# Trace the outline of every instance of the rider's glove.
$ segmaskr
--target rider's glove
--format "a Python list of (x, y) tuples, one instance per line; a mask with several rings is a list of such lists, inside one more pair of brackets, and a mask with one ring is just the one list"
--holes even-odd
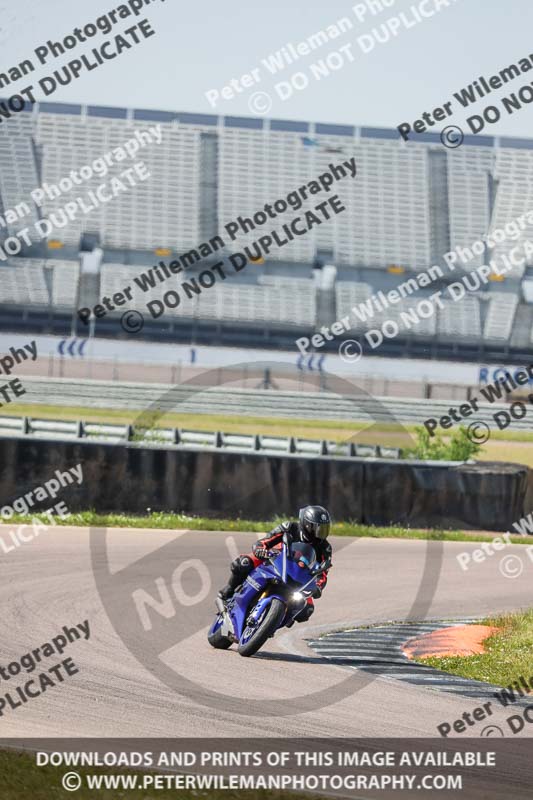
[(266, 558), (268, 554), (268, 550), (264, 547), (257, 547), (254, 551), (254, 555), (258, 558), (262, 559)]

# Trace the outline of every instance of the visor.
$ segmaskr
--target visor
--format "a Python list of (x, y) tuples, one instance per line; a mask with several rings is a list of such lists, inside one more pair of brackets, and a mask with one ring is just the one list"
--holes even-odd
[(327, 539), (329, 535), (330, 531), (330, 523), (313, 523), (305, 520), (305, 530), (316, 538), (323, 540)]

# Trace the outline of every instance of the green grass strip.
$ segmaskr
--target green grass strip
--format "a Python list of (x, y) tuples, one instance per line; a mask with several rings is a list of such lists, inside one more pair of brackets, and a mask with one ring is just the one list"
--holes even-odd
[(480, 624), (489, 625), (499, 628), (499, 632), (484, 641), (485, 653), (466, 657), (425, 658), (420, 660), (424, 663), (455, 675), (491, 683), (504, 687), (524, 676), (527, 680), (533, 676), (532, 655), (533, 649), (533, 608), (519, 612), (486, 619)]
[[(82, 527), (170, 529), (203, 530), (227, 532), (252, 532), (261, 533), (269, 531), (285, 518), (281, 517), (263, 521), (240, 519), (208, 518), (177, 513), (148, 511), (147, 515), (138, 515), (111, 513), (104, 514), (92, 510), (78, 513), (72, 513), (67, 519), (53, 518), (58, 526), (78, 526)], [(494, 540), (494, 535), (457, 530), (430, 530), (396, 526), (369, 526), (350, 521), (334, 523), (331, 535), (364, 538), (385, 538), (439, 541), (490, 542)], [(49, 519), (42, 514), (37, 513), (33, 515), (15, 515), (7, 524), (31, 523), (32, 519), (38, 519), (46, 524)], [(531, 537), (511, 536), (510, 541), (517, 544), (531, 544)]]

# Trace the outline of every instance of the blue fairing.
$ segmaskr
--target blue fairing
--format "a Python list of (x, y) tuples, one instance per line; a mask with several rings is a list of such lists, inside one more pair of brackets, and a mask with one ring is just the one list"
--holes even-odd
[[(281, 582), (284, 557), (281, 553), (278, 557), (255, 568), (247, 578), (240, 590), (236, 593), (228, 604), (228, 610), (233, 626), (236, 639), (240, 639), (251, 608), (255, 604), (252, 619), (259, 620), (266, 612), (275, 596), (287, 605), (287, 586)], [(300, 586), (308, 583), (312, 577), (312, 573), (306, 568), (299, 567), (297, 563), (288, 559), (286, 559), (286, 577)], [(302, 605), (291, 604), (284, 618), (282, 625), (286, 624), (302, 609)], [(257, 603), (257, 599), (270, 584), (276, 579), (280, 585), (278, 592), (274, 585), (266, 597), (262, 598)], [(314, 588), (314, 581), (309, 587)], [(298, 588), (294, 586), (294, 591)]]
[(223, 623), (223, 619), (221, 615), (217, 615), (209, 630), (209, 635), (213, 634), (221, 627)]

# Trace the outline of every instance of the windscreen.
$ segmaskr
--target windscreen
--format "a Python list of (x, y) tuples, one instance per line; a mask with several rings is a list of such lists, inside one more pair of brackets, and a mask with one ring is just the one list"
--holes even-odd
[(291, 544), (290, 550), (290, 559), (308, 568), (313, 567), (316, 562), (316, 554), (314, 549), (310, 544), (301, 542)]

